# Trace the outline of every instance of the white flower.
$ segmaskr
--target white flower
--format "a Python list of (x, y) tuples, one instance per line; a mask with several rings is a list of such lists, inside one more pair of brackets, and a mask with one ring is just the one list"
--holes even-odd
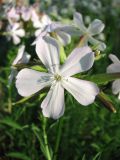
[[(108, 66), (107, 71), (107, 73), (120, 73), (120, 61), (115, 55), (111, 54), (110, 53), (109, 57), (113, 63), (112, 64)], [(114, 81), (112, 85), (112, 90), (113, 94), (116, 94), (114, 95), (119, 94), (118, 97), (120, 100), (120, 79), (118, 79)]]
[(29, 7), (22, 7), (21, 12), (21, 16), (24, 21), (29, 21), (30, 19), (33, 23), (34, 28), (35, 27), (39, 25), (40, 24), (39, 17), (35, 9), (36, 8), (31, 7), (27, 8)]
[(20, 28), (20, 24), (18, 23), (14, 23), (10, 25), (9, 25), (7, 29), (9, 35), (12, 37), (14, 45), (15, 44), (19, 44), (21, 40), (20, 41), (20, 37), (24, 37), (25, 36), (25, 32), (24, 29)]
[(20, 19), (20, 15), (18, 14), (16, 9), (13, 7), (7, 12), (7, 17), (10, 22), (13, 20), (14, 21), (18, 21)]
[(90, 24), (87, 29), (86, 26), (84, 24), (82, 15), (80, 13), (76, 12), (74, 15), (74, 22), (77, 28), (79, 28), (80, 32), (81, 32), (81, 36), (86, 36), (87, 42), (89, 42), (94, 45), (98, 45), (98, 49), (103, 51), (106, 47), (106, 46), (103, 42), (99, 41), (92, 36), (94, 36), (99, 35), (103, 30), (105, 26), (101, 20), (97, 19), (96, 19), (92, 22)]
[(38, 38), (33, 42), (33, 45), (36, 44), (37, 40), (38, 42), (40, 38), (50, 34), (51, 33), (53, 33), (54, 37), (55, 38), (63, 45), (69, 44), (71, 41), (71, 37), (69, 33), (70, 32), (73, 30), (73, 27), (69, 25), (65, 25), (58, 22), (55, 22), (50, 19), (47, 15), (43, 15), (41, 19), (40, 24), (35, 28), (40, 28), (35, 32), (35, 36)]
[(38, 37), (47, 25), (51, 24), (52, 22), (50, 18), (49, 19), (49, 15), (48, 17), (45, 13), (41, 18), (39, 22), (38, 20), (36, 24), (34, 27), (38, 29), (35, 31), (35, 36)]
[(15, 59), (12, 64), (11, 71), (11, 73), (9, 77), (9, 84), (11, 84), (13, 79), (17, 74), (17, 71), (15, 67), (14, 66), (14, 65), (19, 64), (25, 64), (29, 62), (31, 56), (26, 52), (25, 51), (25, 46), (23, 45), (22, 44), (18, 50), (18, 53)]
[(98, 87), (93, 83), (85, 80), (81, 80), (76, 78), (70, 77), (80, 72), (82, 72), (86, 71), (92, 67), (94, 60), (94, 54), (89, 47), (77, 48), (76, 47), (68, 57), (64, 65), (60, 66), (59, 56), (59, 46), (56, 40), (50, 37), (47, 36), (38, 40), (40, 41), (36, 43), (36, 51), (38, 56), (42, 62), (46, 67), (48, 69), (48, 73), (41, 72), (26, 68), (21, 70), (18, 74), (16, 78), (17, 78), (16, 83), (16, 87), (20, 95), (26, 97), (31, 95), (41, 90), (45, 87), (51, 86), (50, 87), (50, 89), (46, 97), (43, 101), (41, 105), (42, 111), (44, 116), (47, 117), (51, 117), (54, 119), (56, 119), (63, 115), (64, 111), (64, 89), (65, 89), (72, 94), (75, 99), (81, 104), (86, 106), (94, 102), (95, 98), (99, 91)]

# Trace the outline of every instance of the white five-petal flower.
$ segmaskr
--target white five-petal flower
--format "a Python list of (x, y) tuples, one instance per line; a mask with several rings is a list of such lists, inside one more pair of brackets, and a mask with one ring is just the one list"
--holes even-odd
[(13, 79), (17, 74), (17, 71), (15, 67), (13, 67), (17, 64), (25, 64), (29, 62), (31, 56), (26, 52), (25, 51), (25, 45), (21, 45), (19, 49), (18, 48), (18, 53), (12, 64), (11, 71), (11, 73), (9, 77), (9, 84), (11, 84)]
[(36, 51), (38, 56), (42, 62), (46, 67), (48, 69), (48, 73), (41, 72), (34, 70), (25, 68), (20, 71), (17, 76), (16, 85), (17, 90), (20, 95), (26, 97), (31, 95), (39, 91), (45, 87), (51, 86), (50, 87), (50, 89), (46, 97), (43, 101), (41, 105), (42, 111), (44, 116), (47, 117), (52, 117), (53, 119), (57, 119), (64, 114), (64, 90), (65, 89), (72, 94), (75, 99), (81, 104), (86, 106), (94, 102), (95, 98), (95, 97), (99, 92), (99, 90), (97, 86), (92, 82), (71, 77), (72, 76), (80, 72), (82, 72), (86, 71), (92, 67), (94, 60), (94, 54), (91, 49), (87, 46), (80, 48), (75, 48), (65, 61), (64, 65), (60, 66), (59, 56), (59, 46), (56, 40), (48, 36), (47, 36), (40, 39), (39, 40), (36, 45)]
[(9, 25), (7, 29), (9, 35), (12, 37), (14, 45), (15, 44), (19, 44), (21, 40), (20, 37), (24, 37), (25, 36), (25, 32), (24, 29), (20, 28), (20, 24), (18, 23), (14, 23), (10, 25)]
[[(107, 73), (120, 73), (120, 61), (115, 55), (111, 54), (110, 53), (109, 57), (113, 63), (107, 67)], [(120, 99), (120, 79), (118, 79), (114, 81), (112, 85), (112, 90), (113, 94), (116, 94), (114, 95), (118, 94), (118, 99)]]
[(21, 16), (24, 21), (29, 21), (30, 19), (33, 23), (34, 28), (35, 27), (39, 25), (40, 24), (39, 17), (39, 16), (36, 11), (34, 7), (22, 7), (21, 12)]
[(69, 44), (71, 41), (71, 37), (69, 33), (69, 32), (74, 28), (69, 25), (65, 25), (58, 22), (55, 22), (51, 20), (48, 16), (44, 14), (41, 18), (41, 20), (39, 24), (35, 26), (37, 27), (35, 28), (38, 28), (35, 33), (35, 34), (37, 38), (33, 44), (36, 44), (37, 40), (38, 42), (40, 38), (41, 40), (41, 37), (43, 37), (51, 33), (55, 34), (54, 35), (54, 39), (55, 38), (63, 45)]
[(49, 16), (45, 14), (44, 13), (41, 17), (40, 21), (37, 21), (37, 22), (34, 27), (38, 29), (35, 31), (35, 36), (38, 37), (47, 25), (51, 24), (52, 22)]
[(102, 42), (94, 38), (93, 36), (99, 35), (103, 30), (105, 26), (101, 20), (97, 19), (96, 19), (91, 23), (90, 24), (87, 29), (85, 25), (84, 26), (83, 18), (81, 14), (77, 12), (75, 12), (74, 17), (74, 22), (77, 28), (79, 28), (79, 29), (81, 33), (80, 35), (82, 36), (86, 36), (86, 41), (89, 42), (94, 45), (98, 45), (98, 49), (103, 51), (106, 47), (106, 45)]
[(14, 21), (18, 21), (20, 18), (20, 16), (17, 12), (16, 8), (12, 7), (7, 13), (7, 17), (10, 22)]

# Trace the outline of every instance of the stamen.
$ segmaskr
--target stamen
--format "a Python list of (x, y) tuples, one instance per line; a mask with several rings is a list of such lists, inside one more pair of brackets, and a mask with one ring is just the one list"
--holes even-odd
[(55, 76), (54, 74), (54, 78), (56, 81), (60, 81), (62, 79), (61, 75), (57, 74)]

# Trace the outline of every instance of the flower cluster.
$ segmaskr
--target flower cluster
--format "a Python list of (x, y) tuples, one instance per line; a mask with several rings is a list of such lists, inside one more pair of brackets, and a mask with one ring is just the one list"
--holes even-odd
[[(41, 108), (44, 116), (54, 118), (52, 119), (57, 119), (63, 115), (65, 108), (64, 98), (65, 90), (69, 92), (80, 104), (86, 106), (94, 102), (95, 98), (99, 93), (99, 89), (97, 85), (89, 80), (79, 79), (80, 76), (76, 76), (91, 69), (94, 63), (95, 59), (95, 53), (92, 48), (100, 51), (104, 51), (106, 47), (105, 43), (96, 39), (102, 32), (105, 26), (101, 20), (96, 19), (91, 22), (87, 28), (83, 22), (83, 18), (81, 13), (75, 12), (73, 16), (73, 20), (68, 24), (64, 24), (60, 22), (52, 20), (47, 14), (38, 12), (36, 5), (28, 7), (22, 6), (11, 7), (6, 10), (7, 22), (8, 22), (5, 29), (1, 25), (1, 34), (3, 30), (3, 35), (7, 37), (8, 41), (12, 39), (14, 44), (16, 45), (20, 44), (18, 51), (18, 54), (12, 64), (11, 69), (11, 73), (9, 77), (9, 83), (10, 85), (16, 76), (16, 82), (15, 82), (18, 92), (21, 96), (26, 97), (31, 96), (38, 92), (42, 90), (46, 87), (50, 89), (47, 95), (41, 104)], [(24, 38), (28, 38), (27, 37), (33, 40), (30, 46), (34, 45), (33, 46), (36, 53), (40, 61), (45, 66), (47, 71), (45, 72), (35, 70), (28, 67), (22, 68), (21, 70), (17, 68), (17, 65), (25, 64), (29, 63), (31, 56), (25, 50)], [(114, 63), (107, 68), (107, 73), (119, 72), (120, 62), (114, 55), (110, 55), (110, 57), (113, 62)], [(71, 43), (73, 36), (78, 38), (79, 42), (73, 50), (68, 56), (67, 59), (64, 49), (65, 46)], [(120, 80), (116, 80), (113, 84), (113, 93), (116, 94), (120, 93), (120, 89), (117, 87)], [(60, 60), (62, 56), (65, 56), (64, 63)]]

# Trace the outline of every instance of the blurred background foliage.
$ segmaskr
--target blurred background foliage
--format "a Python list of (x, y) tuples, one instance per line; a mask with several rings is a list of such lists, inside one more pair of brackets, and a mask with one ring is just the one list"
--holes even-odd
[[(66, 93), (66, 110), (63, 118), (64, 124), (62, 130), (62, 134), (58, 156), (58, 160), (120, 160), (120, 102), (116, 96), (112, 95), (111, 90), (111, 82), (106, 86), (102, 86), (105, 92), (109, 95), (112, 100), (117, 112), (116, 114), (110, 112), (104, 108), (104, 105), (97, 100), (95, 103), (87, 107), (82, 106), (75, 101), (70, 95)], [(11, 101), (16, 102), (22, 98), (17, 93), (17, 91), (14, 85), (9, 90), (8, 83), (8, 77), (10, 73), (10, 67), (13, 60), (17, 53), (17, 46), (12, 45), (12, 42), (8, 42), (3, 36), (0, 36), (0, 160), (16, 160), (14, 159), (22, 160), (43, 160), (45, 159), (41, 151), (39, 141), (40, 141), (42, 126), (40, 103), (45, 95), (35, 96), (27, 101), (24, 102), (17, 105), (12, 106), (12, 111), (10, 114)], [(105, 27), (104, 34), (100, 38), (104, 39), (107, 46), (107, 48), (102, 54), (106, 54), (100, 60), (95, 62), (94, 68), (92, 70), (93, 74), (98, 73), (106, 73), (106, 68), (110, 62), (108, 58), (108, 53), (115, 53), (120, 59), (120, 0), (68, 0), (64, 1), (58, 0), (44, 0), (40, 2), (40, 10), (50, 15), (53, 19), (68, 22), (73, 19), (73, 13), (77, 11), (83, 14), (86, 25), (91, 21), (96, 18), (101, 19), (105, 23)], [(56, 140), (57, 129), (58, 131), (57, 124), (58, 122), (50, 119), (47, 128), (48, 135), (50, 144), (54, 149), (54, 145)], [(34, 47), (30, 45), (33, 40), (26, 38), (22, 41), (26, 44), (26, 50), (34, 56), (35, 54)], [(65, 48), (68, 54), (73, 48), (75, 41), (74, 41)], [(32, 0), (29, 3), (33, 4), (36, 1)]]

